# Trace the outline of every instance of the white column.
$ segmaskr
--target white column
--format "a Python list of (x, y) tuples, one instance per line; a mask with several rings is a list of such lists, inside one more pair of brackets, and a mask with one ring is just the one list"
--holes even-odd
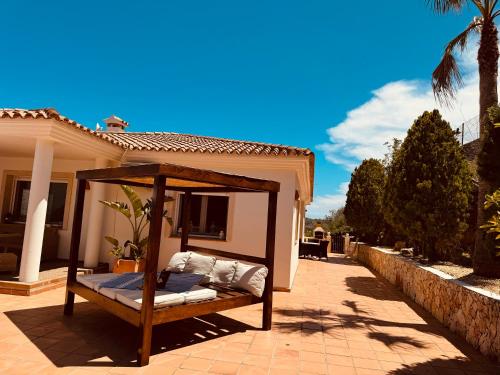
[(32, 282), (38, 280), (46, 217), (48, 197), (51, 177), (53, 157), (53, 142), (45, 139), (38, 139), (36, 145), (32, 171), (32, 176), (29, 197), (25, 230), (19, 279), (23, 282)]
[[(84, 267), (95, 267), (98, 265), (102, 239), (102, 230), (104, 215), (104, 206), (98, 201), (105, 200), (106, 184), (102, 183), (92, 183), (91, 188), (90, 209), (89, 214), (86, 244), (84, 259)], [(107, 159), (97, 158), (95, 164), (95, 168), (105, 168), (109, 165)]]

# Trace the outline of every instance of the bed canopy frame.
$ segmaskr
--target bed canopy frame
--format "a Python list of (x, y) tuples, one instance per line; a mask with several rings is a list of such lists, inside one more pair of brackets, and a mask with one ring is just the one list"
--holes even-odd
[[(151, 350), (152, 329), (154, 325), (207, 314), (257, 303), (263, 302), (262, 329), (270, 331), (272, 322), (272, 300), (277, 202), (277, 196), (281, 185), (277, 182), (169, 164), (140, 164), (134, 165), (100, 169), (77, 171), (76, 176), (78, 182), (73, 221), (64, 315), (73, 315), (75, 293), (139, 328), (139, 339), (137, 356), (138, 364), (143, 366), (148, 364)], [(153, 189), (151, 219), (149, 227), (149, 241), (145, 261), (143, 294), (141, 310), (135, 310), (119, 302), (106, 297), (80, 284), (76, 279), (86, 185), (88, 181), (100, 183), (119, 184)], [(165, 196), (167, 190), (184, 192), (182, 231), (179, 251), (197, 251), (213, 255), (265, 265), (268, 269), (263, 297), (259, 298), (247, 292), (213, 285), (208, 286), (217, 290), (217, 298), (213, 300), (161, 308), (154, 308), (155, 293)], [(192, 193), (224, 192), (268, 193), (267, 227), (265, 257), (250, 256), (239, 253), (198, 247), (189, 245), (189, 230), (191, 199)]]

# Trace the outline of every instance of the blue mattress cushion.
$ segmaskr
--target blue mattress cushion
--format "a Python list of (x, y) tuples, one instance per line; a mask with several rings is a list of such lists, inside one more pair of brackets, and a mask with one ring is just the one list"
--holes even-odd
[[(186, 292), (191, 290), (193, 286), (198, 285), (204, 279), (204, 275), (191, 273), (171, 273), (171, 274), (165, 286), (162, 290), (178, 293)], [(124, 273), (114, 279), (104, 282), (99, 286), (102, 288), (110, 288), (134, 290), (138, 289), (142, 289), (143, 283), (143, 272), (138, 272), (136, 273)], [(158, 272), (157, 276), (159, 276)]]

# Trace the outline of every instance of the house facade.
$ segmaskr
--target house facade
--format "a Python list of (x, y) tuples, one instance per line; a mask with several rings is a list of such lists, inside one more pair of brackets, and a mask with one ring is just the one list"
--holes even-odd
[[(298, 264), (298, 241), (303, 237), (306, 206), (313, 200), (314, 154), (308, 149), (285, 146), (164, 132), (130, 132), (126, 122), (114, 116), (106, 119), (107, 129), (95, 131), (63, 116), (53, 109), (0, 109), (0, 239), (2, 230), (10, 225), (23, 225), (24, 231), (20, 263), (20, 281), (30, 282), (38, 280), (40, 263), (50, 251), (61, 259), (68, 259), (76, 184), (74, 175), (77, 170), (109, 167), (134, 163), (158, 162), (176, 164), (277, 181), (281, 184), (277, 211), (275, 285), (277, 289), (290, 290)], [(208, 248), (215, 247), (221, 250), (236, 250), (244, 254), (262, 256), (265, 251), (265, 223), (267, 200), (264, 194), (214, 194), (194, 195), (191, 211), (192, 232), (190, 241), (193, 245)], [(127, 201), (118, 186), (90, 183), (87, 187), (79, 258), (86, 267), (95, 267), (100, 262), (113, 263), (109, 245), (104, 239), (105, 234), (124, 240), (130, 238), (130, 227), (126, 220), (100, 204), (98, 200)], [(172, 223), (164, 220), (159, 265), (165, 266), (173, 253), (179, 250), (183, 194), (171, 191), (167, 193), (173, 199), (165, 205)], [(53, 232), (57, 233), (56, 245), (49, 246), (47, 241)], [(145, 200), (152, 192), (137, 187), (137, 191)]]

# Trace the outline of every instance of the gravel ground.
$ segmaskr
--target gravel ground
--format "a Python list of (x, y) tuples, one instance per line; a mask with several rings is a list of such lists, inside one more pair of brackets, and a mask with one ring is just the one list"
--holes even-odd
[(500, 295), (500, 279), (487, 278), (473, 275), (473, 269), (468, 267), (461, 266), (448, 262), (441, 262), (436, 264), (430, 265), (434, 268), (439, 270), (452, 276), (456, 279), (463, 281), (473, 286), (485, 289), (493, 292)]
[[(420, 264), (424, 264), (439, 270), (451, 276), (472, 286), (484, 289), (500, 295), (500, 279), (482, 277), (474, 275), (472, 267), (467, 267), (448, 262), (443, 262), (443, 261), (433, 264), (428, 264), (422, 261), (421, 257), (414, 257), (411, 259)], [(381, 247), (385, 250), (389, 250), (395, 254), (401, 254), (401, 252), (388, 247)]]

